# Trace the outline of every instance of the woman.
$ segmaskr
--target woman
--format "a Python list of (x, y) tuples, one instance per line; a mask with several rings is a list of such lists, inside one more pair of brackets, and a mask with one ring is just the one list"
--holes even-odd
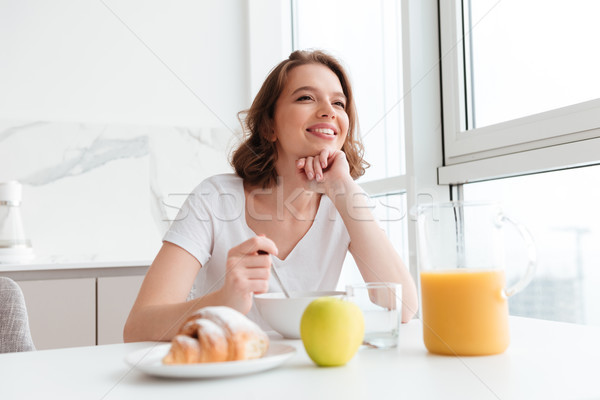
[[(232, 161), (236, 174), (217, 175), (202, 182), (188, 198), (164, 239), (163, 245), (147, 274), (125, 326), (125, 341), (170, 340), (186, 317), (199, 308), (211, 305), (225, 305), (236, 309), (265, 327), (252, 302), (253, 293), (281, 290), (269, 275), (272, 263), (282, 282), (290, 291), (331, 290), (335, 288), (346, 252), (350, 250), (365, 282), (386, 281), (403, 284), (403, 322), (410, 320), (417, 309), (417, 298), (415, 285), (407, 269), (369, 210), (366, 197), (354, 180), (365, 172), (357, 129), (357, 118), (350, 83), (344, 70), (337, 60), (322, 52), (295, 51), (270, 73), (248, 111), (244, 122), (248, 136), (233, 154)], [(197, 299), (185, 301), (195, 280)]]

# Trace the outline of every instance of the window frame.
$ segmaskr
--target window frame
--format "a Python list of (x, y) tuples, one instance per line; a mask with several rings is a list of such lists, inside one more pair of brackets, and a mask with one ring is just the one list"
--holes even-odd
[(444, 165), (438, 169), (439, 183), (451, 185), (560, 169), (600, 164), (600, 98), (476, 129), (469, 129), (467, 110), (469, 106), (466, 93), (470, 86), (464, 70), (470, 66), (465, 60), (469, 47), (463, 40), (469, 41), (469, 32), (463, 32), (464, 21), (462, 12), (463, 0), (445, 0), (439, 2), (441, 42), (442, 81), (444, 119)]
[(404, 121), (405, 174), (385, 178), (361, 183), (361, 187), (370, 195), (377, 196), (402, 193), (406, 193), (407, 219), (408, 259), (412, 278), (418, 283), (417, 241), (416, 222), (414, 211), (419, 203), (428, 202), (447, 201), (450, 197), (449, 187), (438, 184), (437, 168), (443, 163), (442, 128), (442, 98), (440, 78), (438, 4), (437, 0), (403, 0), (401, 3), (402, 61), (404, 97), (403, 101)]

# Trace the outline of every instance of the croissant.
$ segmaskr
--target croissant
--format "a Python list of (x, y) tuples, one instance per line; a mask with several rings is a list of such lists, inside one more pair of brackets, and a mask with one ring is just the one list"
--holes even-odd
[(200, 308), (184, 322), (178, 333), (172, 340), (169, 352), (163, 359), (163, 364), (183, 364), (230, 361), (244, 360), (260, 358), (266, 353), (269, 343), (268, 337), (261, 328), (242, 314), (231, 308), (222, 306)]

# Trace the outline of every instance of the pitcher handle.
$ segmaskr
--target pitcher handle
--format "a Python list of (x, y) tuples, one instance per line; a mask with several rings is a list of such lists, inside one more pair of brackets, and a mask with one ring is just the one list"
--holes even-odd
[(524, 242), (527, 248), (528, 262), (526, 272), (520, 280), (510, 287), (504, 289), (503, 293), (507, 298), (521, 291), (530, 283), (534, 276), (537, 264), (537, 253), (533, 239), (526, 227), (521, 224), (516, 222), (507, 216), (502, 214), (500, 216), (500, 223), (508, 222), (516, 228)]

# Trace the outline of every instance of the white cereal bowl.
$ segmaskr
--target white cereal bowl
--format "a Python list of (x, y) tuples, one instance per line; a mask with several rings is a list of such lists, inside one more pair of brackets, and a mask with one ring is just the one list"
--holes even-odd
[(334, 297), (341, 297), (346, 293), (339, 291), (314, 291), (312, 292), (292, 292), (290, 298), (286, 298), (284, 294), (279, 292), (259, 294), (254, 296), (254, 301), (262, 317), (273, 329), (286, 338), (291, 339), (300, 339), (300, 321), (306, 307), (314, 300), (321, 297), (333, 296)]

